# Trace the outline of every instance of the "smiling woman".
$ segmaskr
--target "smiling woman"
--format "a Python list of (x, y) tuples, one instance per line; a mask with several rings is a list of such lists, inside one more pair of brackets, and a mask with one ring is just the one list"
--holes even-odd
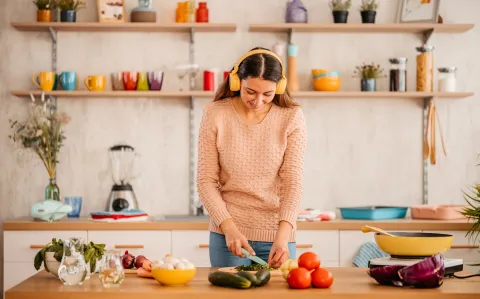
[(255, 48), (240, 58), (227, 78), (219, 89), (213, 102), (205, 107), (199, 134), (198, 173), (197, 180), (199, 195), (211, 217), (209, 228), (210, 232), (210, 260), (213, 267), (247, 266), (251, 264), (250, 260), (244, 257), (242, 248), (268, 262), (273, 267), (278, 268), (287, 258), (295, 256), (295, 237), (296, 223), (302, 190), (303, 164), (306, 141), (306, 133), (305, 122), (302, 110), (291, 98), (286, 88), (286, 80), (283, 66), (279, 57), (272, 52), (262, 48)]

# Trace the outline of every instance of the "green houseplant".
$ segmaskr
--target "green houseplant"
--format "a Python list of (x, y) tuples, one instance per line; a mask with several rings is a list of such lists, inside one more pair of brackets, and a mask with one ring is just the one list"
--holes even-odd
[(360, 11), (362, 19), (362, 23), (375, 23), (376, 11), (378, 9), (379, 3), (375, 0), (362, 0), (362, 3), (360, 7)]
[[(480, 184), (476, 184), (471, 186), (469, 192), (463, 191), (465, 201), (467, 202), (467, 206), (460, 213), (465, 216), (469, 221), (473, 222), (472, 226), (466, 235), (473, 244), (480, 240), (478, 239), (480, 235)], [(480, 263), (472, 265), (475, 266), (480, 266)], [(480, 164), (475, 165), (479, 166)]]
[(330, 3), (330, 8), (331, 8), (334, 20), (334, 23), (347, 23), (349, 10), (351, 6), (351, 0), (331, 0)]
[(37, 22), (52, 22), (53, 18), (53, 11), (56, 7), (56, 1), (54, 0), (34, 0), (33, 2), (34, 4), (37, 8)]
[(376, 79), (383, 76), (383, 68), (380, 67), (380, 65), (372, 63), (371, 64), (367, 64), (363, 64), (359, 66), (356, 66), (354, 72), (355, 76), (361, 77), (361, 91), (376, 91)]
[(77, 10), (84, 8), (86, 8), (86, 4), (84, 1), (78, 0), (59, 0), (58, 5), (61, 11), (60, 14), (60, 21), (63, 22), (76, 22), (76, 16)]

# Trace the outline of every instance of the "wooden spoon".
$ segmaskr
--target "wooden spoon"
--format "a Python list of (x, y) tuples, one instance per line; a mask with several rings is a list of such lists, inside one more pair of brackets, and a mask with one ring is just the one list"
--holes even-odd
[(397, 237), (396, 236), (389, 233), (379, 228), (374, 227), (366, 225), (363, 225), (361, 229), (363, 233), (372, 232), (376, 232), (381, 234), (386, 235), (393, 237)]
[(426, 129), (424, 138), (423, 151), (424, 149), (423, 155), (423, 159), (426, 160), (429, 158), (430, 154), (429, 137), (429, 133), (431, 118), (431, 109), (432, 105), (430, 100), (427, 110), (428, 109), (426, 121)]

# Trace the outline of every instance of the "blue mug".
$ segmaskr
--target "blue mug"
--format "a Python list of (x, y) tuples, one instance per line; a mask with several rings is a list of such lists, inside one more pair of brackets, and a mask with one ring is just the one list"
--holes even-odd
[(64, 90), (76, 90), (77, 88), (77, 76), (76, 72), (62, 72), (59, 77), (60, 78), (60, 82)]

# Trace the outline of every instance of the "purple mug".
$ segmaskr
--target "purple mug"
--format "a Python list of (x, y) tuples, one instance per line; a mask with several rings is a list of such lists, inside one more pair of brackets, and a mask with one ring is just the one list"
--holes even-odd
[(161, 90), (163, 82), (163, 78), (164, 72), (162, 71), (156, 71), (154, 72), (149, 72), (147, 73), (148, 79), (149, 89), (152, 90)]

